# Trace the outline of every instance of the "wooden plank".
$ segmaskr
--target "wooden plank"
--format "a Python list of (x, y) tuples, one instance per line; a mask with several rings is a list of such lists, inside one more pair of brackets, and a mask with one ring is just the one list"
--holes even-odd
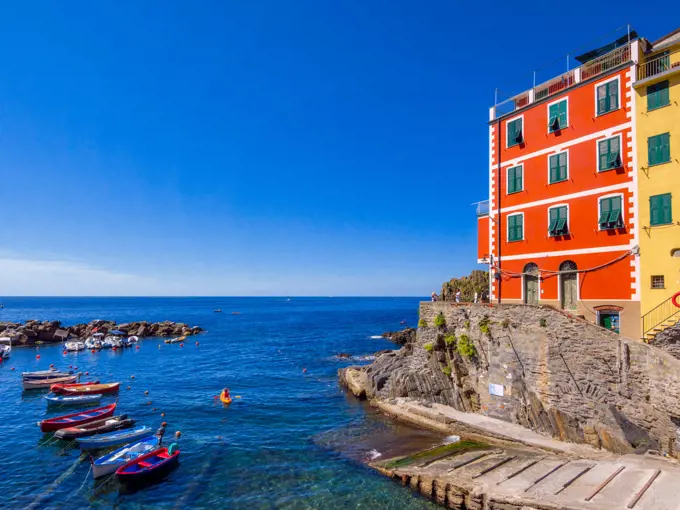
[(660, 474), (661, 470), (657, 469), (654, 473), (641, 489), (635, 496), (631, 502), (626, 506), (631, 510), (639, 500), (649, 488), (656, 479)]
[(590, 501), (600, 492), (617, 476), (625, 469), (625, 466), (621, 466), (620, 468), (611, 475), (603, 482), (598, 486), (592, 494), (585, 499), (585, 501)]

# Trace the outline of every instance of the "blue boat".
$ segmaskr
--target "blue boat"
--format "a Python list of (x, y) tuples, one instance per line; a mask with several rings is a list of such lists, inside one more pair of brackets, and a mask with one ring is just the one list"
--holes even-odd
[(164, 447), (149, 452), (134, 459), (117, 469), (116, 476), (120, 482), (130, 484), (145, 484), (162, 478), (179, 464), (179, 459), (180, 451), (177, 444), (173, 443), (168, 448)]
[(150, 436), (131, 444), (126, 445), (92, 461), (93, 471), (93, 475), (95, 479), (115, 472), (118, 468), (142, 455), (150, 452), (158, 447), (158, 439), (154, 436)]
[(81, 406), (97, 404), (100, 400), (102, 396), (101, 394), (75, 396), (57, 395), (50, 394), (44, 397), (47, 402), (48, 406), (62, 406), (81, 405)]
[(77, 438), (78, 447), (82, 450), (93, 450), (117, 446), (134, 442), (152, 435), (152, 428), (145, 426), (128, 430), (118, 431), (109, 433), (96, 435), (87, 437)]

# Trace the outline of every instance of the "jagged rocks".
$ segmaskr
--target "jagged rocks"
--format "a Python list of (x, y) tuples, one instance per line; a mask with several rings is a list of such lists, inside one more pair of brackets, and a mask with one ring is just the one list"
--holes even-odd
[(416, 338), (416, 334), (417, 330), (414, 328), (405, 328), (404, 330), (395, 332), (386, 332), (382, 334), (382, 337), (387, 339), (399, 345), (403, 345), (415, 342)]

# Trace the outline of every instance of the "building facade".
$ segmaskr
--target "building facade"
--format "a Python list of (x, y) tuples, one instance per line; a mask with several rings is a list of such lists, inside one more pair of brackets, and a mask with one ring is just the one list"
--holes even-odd
[(645, 339), (652, 340), (656, 334), (680, 319), (680, 309), (671, 304), (671, 296), (680, 290), (680, 29), (652, 43), (642, 39), (640, 61), (634, 86), (636, 106), (637, 151), (639, 164), (638, 184), (641, 266), (640, 294), (641, 298), (642, 332)]
[(491, 274), (490, 296), (492, 301), (550, 305), (571, 311), (605, 327), (633, 337), (641, 337), (638, 179), (638, 154), (635, 124), (637, 106), (633, 85), (636, 80), (641, 44), (636, 38), (627, 37), (579, 58), (583, 65), (490, 108), (489, 194), (488, 207), (478, 207), (478, 262), (488, 263)]

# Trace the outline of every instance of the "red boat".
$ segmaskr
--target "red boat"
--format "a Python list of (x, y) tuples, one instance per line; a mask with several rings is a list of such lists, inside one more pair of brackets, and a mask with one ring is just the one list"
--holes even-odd
[(50, 432), (69, 427), (76, 427), (93, 421), (112, 416), (118, 403), (114, 403), (103, 407), (95, 409), (43, 420), (37, 423), (42, 432)]
[(54, 393), (57, 393), (54, 388), (59, 389), (69, 387), (77, 387), (86, 386), (99, 383), (99, 380), (95, 380), (97, 381), (93, 381), (81, 383), (55, 383), (50, 386), (50, 391)]
[(172, 444), (169, 448), (165, 447), (157, 449), (146, 454), (140, 456), (128, 462), (116, 470), (116, 475), (121, 482), (126, 483), (139, 483), (151, 481), (161, 478), (178, 465), (180, 452), (176, 444)]
[(73, 385), (61, 385), (57, 384), (52, 387), (52, 392), (65, 395), (86, 395), (110, 393), (115, 393), (119, 391), (120, 383), (118, 382), (114, 383), (97, 384), (99, 383), (71, 386)]

